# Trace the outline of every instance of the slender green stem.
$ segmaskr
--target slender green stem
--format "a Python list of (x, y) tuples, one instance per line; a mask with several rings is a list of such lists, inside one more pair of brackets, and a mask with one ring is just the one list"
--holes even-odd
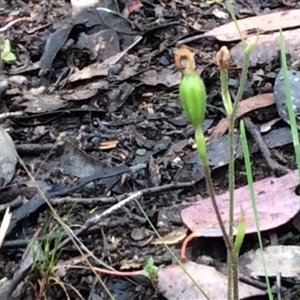
[[(241, 99), (242, 95), (245, 85), (247, 77), (247, 73), (249, 64), (249, 53), (245, 52), (244, 55), (244, 61), (242, 71), (241, 80), (237, 94), (234, 101), (232, 114), (229, 117), (229, 151), (229, 211), (229, 237), (230, 243), (233, 243), (234, 214), (234, 199), (235, 177), (235, 168), (234, 164), (235, 160), (234, 151), (235, 146), (234, 141), (234, 131), (235, 117), (240, 99)], [(232, 274), (233, 282), (233, 299), (238, 300), (238, 273), (235, 269)], [(233, 270), (235, 267), (233, 262), (236, 261), (236, 257), (232, 259), (235, 260), (230, 263)]]
[(227, 298), (228, 300), (232, 300), (232, 296), (233, 286), (232, 281), (233, 283), (233, 268), (232, 259), (232, 255), (230, 250), (227, 250), (227, 281), (228, 279), (227, 288)]
[(238, 23), (234, 13), (234, 10), (232, 5), (231, 0), (226, 0), (226, 5), (232, 19), (235, 24), (236, 29), (238, 30), (239, 36), (242, 42), (243, 46), (244, 50), (246, 46), (246, 43), (239, 26), (238, 27)]
[[(249, 65), (249, 59), (250, 51), (244, 51), (244, 58), (241, 79), (237, 94), (234, 101), (232, 113), (229, 116), (229, 174), (229, 238), (231, 243), (233, 243), (234, 212), (234, 189), (235, 185), (234, 154), (234, 129), (235, 117), (239, 102), (243, 93), (247, 77), (247, 73)], [(238, 280), (237, 257), (233, 253), (228, 254), (231, 258), (231, 263), (228, 269), (231, 265), (232, 273), (228, 276), (232, 275), (233, 283), (233, 300), (239, 300), (238, 291)], [(246, 49), (246, 44), (239, 27), (234, 13), (232, 5), (230, 0), (226, 2), (229, 13), (235, 24), (241, 38), (244, 50)]]
[(199, 127), (195, 129), (195, 139), (197, 148), (203, 168), (206, 181), (206, 183), (209, 195), (211, 199), (214, 210), (216, 214), (217, 219), (222, 232), (223, 238), (226, 246), (231, 252), (232, 246), (232, 245), (229, 240), (228, 235), (225, 229), (217, 203), (214, 189), (210, 172), (209, 163), (208, 164), (206, 145), (205, 138), (202, 130), (201, 127)]
[(245, 85), (247, 77), (247, 72), (249, 64), (249, 53), (244, 53), (244, 60), (241, 78), (241, 80), (237, 94), (234, 101), (232, 114), (229, 117), (229, 174), (229, 205), (230, 209), (229, 216), (230, 221), (229, 228), (229, 236), (231, 240), (233, 240), (234, 212), (234, 185), (235, 181), (234, 164), (235, 159), (234, 158), (234, 131), (235, 117), (240, 99), (241, 99), (242, 95)]
[[(227, 8), (235, 25), (237, 29), (242, 42), (243, 47), (244, 51), (244, 58), (241, 79), (237, 94), (234, 100), (233, 110), (229, 117), (229, 181), (229, 236), (230, 242), (233, 242), (234, 211), (234, 185), (235, 181), (234, 162), (234, 126), (236, 113), (238, 106), (240, 100), (245, 86), (249, 64), (249, 59), (250, 53), (254, 45), (253, 41), (248, 45), (246, 45), (246, 42), (239, 27), (237, 20), (235, 16), (231, 1), (227, 0), (226, 2)], [(233, 272), (233, 300), (239, 300), (238, 289), (238, 278), (237, 255), (231, 252), (231, 265)]]
[(238, 267), (238, 255), (234, 255), (232, 252), (231, 258), (232, 270), (233, 288), (233, 299), (238, 300), (239, 300), (239, 284)]

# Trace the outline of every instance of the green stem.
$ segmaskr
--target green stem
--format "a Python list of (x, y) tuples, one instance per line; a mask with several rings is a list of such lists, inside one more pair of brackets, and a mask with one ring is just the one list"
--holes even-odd
[(239, 300), (239, 286), (238, 269), (238, 255), (232, 254), (231, 257), (232, 270), (233, 286), (233, 299), (238, 300)]
[(208, 164), (206, 145), (205, 138), (202, 130), (201, 127), (197, 127), (199, 128), (195, 128), (195, 139), (198, 151), (203, 168), (206, 181), (206, 183), (209, 195), (211, 199), (212, 203), (218, 222), (221, 229), (224, 241), (227, 248), (228, 249), (232, 250), (232, 244), (231, 244), (223, 222), (221, 216), (217, 203), (214, 189), (210, 172), (209, 163)]
[[(234, 164), (235, 160), (234, 153), (234, 130), (235, 118), (239, 102), (242, 96), (246, 81), (247, 77), (247, 73), (249, 65), (249, 57), (250, 53), (244, 51), (244, 59), (242, 71), (241, 80), (237, 94), (234, 101), (232, 114), (229, 117), (229, 134), (228, 132), (229, 138), (229, 239), (232, 244), (233, 242), (234, 215), (234, 199), (235, 177), (235, 168)], [(238, 274), (237, 270), (233, 272), (233, 299), (238, 300), (238, 293), (237, 286), (238, 278)], [(233, 268), (238, 266), (234, 266), (234, 262), (232, 262), (232, 268)]]
[[(239, 102), (242, 96), (243, 91), (245, 86), (249, 64), (249, 58), (251, 49), (252, 51), (253, 44), (247, 45), (240, 29), (236, 18), (234, 12), (231, 1), (227, 0), (226, 2), (227, 8), (236, 27), (240, 36), (242, 43), (244, 51), (244, 58), (242, 72), (241, 80), (236, 97), (235, 98), (232, 112), (229, 116), (229, 180), (229, 239), (233, 244), (233, 237), (234, 215), (234, 185), (235, 181), (234, 162), (234, 127), (235, 117)], [(231, 253), (231, 263), (233, 279), (233, 300), (239, 300), (238, 289), (238, 268), (237, 263), (238, 255)]]
[(227, 287), (227, 298), (228, 300), (232, 300), (232, 295), (233, 287), (232, 289), (233, 275), (233, 268), (231, 251), (229, 250), (227, 250), (227, 276), (228, 280)]

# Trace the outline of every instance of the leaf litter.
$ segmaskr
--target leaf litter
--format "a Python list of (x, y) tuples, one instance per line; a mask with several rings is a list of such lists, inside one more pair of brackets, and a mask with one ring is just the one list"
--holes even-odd
[[(186, 236), (188, 228), (195, 229), (201, 240), (205, 234), (209, 242), (198, 248), (220, 262), (226, 255), (217, 244), (220, 238), (211, 239), (210, 235), (220, 236), (206, 198), (195, 205), (195, 194), (205, 195), (206, 191), (202, 187), (203, 171), (194, 147), (193, 132), (179, 104), (177, 86), (181, 78), (173, 63), (173, 52), (175, 45), (191, 35), (195, 39), (200, 30), (205, 38), (201, 43), (188, 45), (196, 55), (197, 68), (208, 87), (208, 110), (204, 129), (207, 136), (210, 164), (221, 208), (226, 210), (227, 194), (226, 166), (228, 162), (226, 126), (220, 105), (219, 72), (214, 63), (215, 48), (230, 40), (232, 62), (240, 66), (239, 38), (233, 24), (228, 19), (228, 13), (221, 4), (165, 2), (146, 3), (132, 0), (125, 4), (121, 1), (94, 1), (88, 8), (80, 6), (85, 2), (57, 3), (28, 3), (23, 6), (18, 2), (4, 5), (3, 15), (17, 15), (10, 28), (11, 51), (16, 55), (17, 63), (5, 64), (0, 106), (5, 115), (2, 127), (9, 130), (11, 146), (6, 156), (11, 155), (12, 169), (5, 179), (5, 188), (0, 190), (1, 212), (10, 207), (12, 216), (2, 248), (2, 261), (7, 264), (6, 248), (17, 254), (40, 228), (52, 234), (39, 234), (38, 241), (48, 239), (54, 241), (61, 233), (52, 229), (55, 223), (36, 188), (37, 181), (62, 218), (67, 215), (67, 222), (77, 235), (95, 260), (109, 269), (141, 270), (151, 256), (156, 264), (168, 266), (159, 271), (159, 290), (167, 299), (179, 299), (183, 290), (195, 297), (200, 297), (178, 266), (170, 264), (173, 260), (152, 231), (134, 203), (137, 196), (150, 218), (174, 252), (179, 253), (176, 245)], [(249, 82), (239, 109), (239, 118), (248, 118), (258, 129), (264, 124), (268, 124), (268, 131), (261, 138), (276, 159), (293, 170), (293, 156), (289, 151), (292, 142), (289, 125), (278, 120), (279, 109), (274, 105), (275, 90), (274, 81), (278, 73), (278, 50), (276, 33), (280, 26), (286, 30), (287, 47), (293, 67), (297, 70), (297, 45), (298, 9), (288, 10), (274, 0), (274, 7), (268, 8), (255, 3), (251, 10), (242, 3), (234, 4), (244, 33), (249, 37), (259, 34), (260, 38), (251, 58), (252, 68), (248, 75)], [(249, 136), (257, 191), (257, 197), (262, 227), (271, 236), (278, 226), (284, 229), (283, 237), (278, 233), (279, 242), (291, 234), (296, 246), (297, 234), (284, 224), (294, 219), (299, 209), (293, 189), (296, 184), (295, 174), (291, 171), (283, 177), (269, 177), (272, 173), (255, 138)], [(199, 264), (195, 246), (188, 247), (189, 262), (185, 264), (209, 293), (226, 298), (226, 275), (221, 270)], [(148, 281), (143, 281), (137, 289), (132, 283), (111, 275), (106, 278), (107, 286), (118, 299), (158, 299), (156, 294)], [(106, 298), (106, 293), (100, 285), (92, 284), (88, 273), (67, 267), (60, 278), (78, 288), (85, 298)], [(247, 188), (244, 176), (239, 136), (235, 134), (237, 173), (237, 201), (247, 212), (248, 234), (255, 232)], [(265, 288), (259, 289), (241, 282), (242, 296), (265, 295)], [(34, 175), (36, 182), (32, 182), (21, 167), (16, 162), (15, 149)], [(69, 257), (73, 255), (68, 246), (59, 256), (60, 261), (84, 265), (82, 258), (75, 263)], [(230, 88), (235, 91), (239, 81), (239, 68), (231, 68)], [(66, 296), (55, 285), (45, 292), (52, 300)], [(179, 216), (195, 209), (197, 214), (187, 221)], [(34, 285), (41, 279), (30, 275), (33, 284), (26, 291), (35, 295)], [(271, 259), (278, 260), (293, 249), (284, 249)], [(24, 275), (21, 260), (16, 259), (14, 267)], [(19, 13), (30, 18), (15, 22)], [(248, 249), (256, 250), (256, 245), (246, 241)], [(258, 266), (252, 273), (240, 272), (251, 276), (260, 272)], [(67, 235), (61, 245), (70, 245)], [(3, 33), (8, 21), (3, 16)], [(1, 268), (1, 277), (10, 276)], [(216, 37), (220, 44), (211, 41), (209, 37)], [(78, 285), (76, 281), (80, 276), (82, 285)], [(268, 41), (269, 47), (260, 46)], [(294, 274), (283, 269), (288, 276)], [(198, 13), (189, 15), (191, 9)], [(297, 282), (292, 287), (297, 290)]]

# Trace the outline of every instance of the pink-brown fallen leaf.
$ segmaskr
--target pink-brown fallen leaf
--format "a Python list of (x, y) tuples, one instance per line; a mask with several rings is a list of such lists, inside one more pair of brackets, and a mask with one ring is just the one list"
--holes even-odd
[[(192, 282), (180, 266), (176, 265), (170, 265), (158, 271), (158, 288), (168, 300), (176, 300), (189, 299), (198, 300), (207, 299)], [(212, 267), (191, 262), (188, 262), (184, 264), (185, 269), (207, 295), (211, 299), (217, 300), (220, 299), (227, 299), (227, 277)], [(255, 296), (260, 296), (265, 295), (265, 292), (256, 288), (241, 282), (239, 282), (239, 299), (244, 299)]]
[[(300, 209), (300, 198), (295, 193), (295, 189), (298, 184), (298, 171), (293, 171), (279, 178), (273, 177), (267, 178), (254, 183), (255, 196), (260, 230), (265, 231), (278, 227), (285, 224), (297, 215)], [(182, 210), (181, 217), (184, 224), (199, 237), (221, 237), (222, 234), (209, 197), (200, 201), (195, 202), (192, 206)], [(257, 232), (256, 231), (255, 221), (248, 186), (244, 186), (236, 190), (234, 194), (234, 216), (235, 224), (237, 224), (240, 217), (241, 206), (245, 214), (246, 220), (246, 234)], [(217, 202), (225, 227), (228, 228), (228, 211), (229, 195), (226, 193), (221, 195), (217, 196)]]
[(143, 6), (143, 4), (139, 1), (141, 0), (130, 0), (126, 7), (124, 8), (123, 13), (122, 11), (123, 16), (128, 17), (130, 13), (134, 11)]
[[(238, 20), (238, 25), (242, 33), (243, 37), (249, 37), (257, 34), (261, 34), (265, 32), (270, 32), (279, 31), (280, 28), (285, 29), (295, 28), (300, 25), (300, 9), (292, 9), (294, 10), (289, 10), (272, 13)], [(213, 36), (217, 39), (221, 41), (227, 42), (232, 41), (236, 41), (240, 40), (240, 37), (234, 22), (230, 22), (206, 32), (203, 36)]]
[[(262, 94), (252, 97), (249, 98), (240, 102), (238, 106), (236, 117), (237, 118), (239, 118), (248, 113), (255, 110), (273, 105), (274, 103), (274, 97), (273, 93), (265, 93), (267, 94)], [(214, 140), (223, 135), (224, 135), (228, 128), (229, 124), (229, 120), (225, 118), (224, 118), (219, 121), (219, 122), (214, 128), (210, 136), (210, 141)]]

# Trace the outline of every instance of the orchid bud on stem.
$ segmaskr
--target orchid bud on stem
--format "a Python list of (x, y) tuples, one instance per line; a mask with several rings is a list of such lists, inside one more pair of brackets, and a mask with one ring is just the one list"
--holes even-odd
[(228, 72), (230, 64), (230, 54), (228, 48), (224, 45), (218, 52), (216, 56), (216, 62), (220, 69), (221, 85), (221, 89), (223, 104), (225, 108), (226, 112), (228, 116), (232, 114), (233, 110), (233, 107), (231, 98), (228, 87)]
[[(196, 72), (194, 57), (194, 55), (191, 51), (186, 48), (180, 48), (175, 51), (175, 63), (177, 67), (182, 73), (182, 79), (180, 83), (179, 89), (181, 101), (184, 110), (189, 120), (194, 128), (201, 126), (204, 120), (206, 107), (206, 90), (203, 81), (200, 77)], [(186, 66), (184, 70), (183, 69), (182, 64), (185, 60)]]
[[(206, 91), (205, 86), (202, 80), (196, 72), (195, 68), (194, 54), (186, 48), (180, 48), (175, 51), (175, 64), (182, 74), (182, 79), (179, 86), (181, 102), (184, 110), (188, 118), (195, 130), (195, 140), (198, 152), (203, 168), (206, 181), (207, 190), (208, 190), (217, 219), (223, 235), (224, 241), (229, 251), (231, 251), (232, 247), (221, 216), (218, 206), (211, 176), (209, 164), (207, 156), (207, 151), (205, 139), (201, 126), (204, 120), (206, 107)], [(182, 64), (184, 62), (187, 64), (184, 70)]]

